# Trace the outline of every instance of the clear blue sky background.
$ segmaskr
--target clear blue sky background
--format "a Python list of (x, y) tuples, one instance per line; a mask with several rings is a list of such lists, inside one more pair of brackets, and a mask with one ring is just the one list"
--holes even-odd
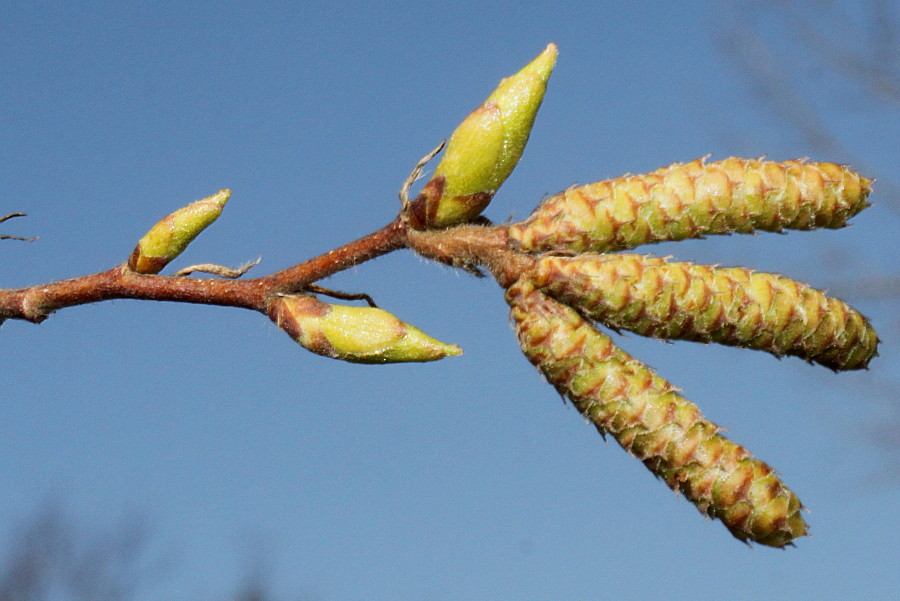
[[(676, 384), (734, 439), (774, 466), (806, 504), (814, 536), (785, 551), (745, 547), (666, 488), (613, 442), (606, 443), (545, 383), (518, 350), (498, 287), (400, 252), (332, 278), (327, 286), (372, 294), (383, 308), (466, 351), (463, 356), (430, 365), (351, 366), (306, 353), (260, 315), (233, 309), (120, 301), (64, 310), (40, 326), (8, 321), (0, 330), (0, 549), (8, 546), (19, 524), (56, 501), (87, 531), (107, 531), (136, 514), (147, 519), (153, 555), (169, 565), (143, 582), (140, 599), (220, 599), (257, 566), (279, 599), (353, 600), (560, 599), (890, 599), (899, 588), (896, 447), (884, 451), (881, 427), (896, 437), (897, 303), (844, 287), (841, 295), (874, 319), (885, 343), (870, 372), (844, 374), (747, 351), (627, 337), (620, 343)], [(0, 212), (27, 211), (30, 217), (3, 223), (2, 233), (41, 236), (35, 244), (4, 242), (0, 248), (0, 287), (19, 287), (104, 269), (124, 260), (145, 230), (170, 210), (229, 186), (234, 194), (222, 218), (177, 262), (237, 264), (263, 256), (257, 274), (280, 269), (362, 235), (390, 220), (398, 209), (396, 190), (415, 162), (507, 76), (553, 40), (561, 46), (558, 65), (524, 159), (486, 213), (491, 219), (524, 218), (542, 197), (570, 185), (654, 168), (708, 154), (866, 162), (867, 176), (897, 178), (898, 112), (867, 97), (790, 45), (790, 15), (780, 10), (750, 10), (750, 29), (786, 52), (782, 66), (808, 93), (846, 146), (846, 156), (821, 156), (782, 119), (722, 48), (735, 16), (709, 3), (340, 3), (134, 3), (32, 2), (6, 4), (0, 24)], [(874, 193), (874, 204), (848, 230), (721, 238), (645, 249), (699, 262), (749, 265), (831, 288), (863, 274), (896, 274), (897, 201)], [(841, 5), (853, 18), (824, 16), (821, 27), (833, 39), (864, 50), (865, 14), (852, 2)]]

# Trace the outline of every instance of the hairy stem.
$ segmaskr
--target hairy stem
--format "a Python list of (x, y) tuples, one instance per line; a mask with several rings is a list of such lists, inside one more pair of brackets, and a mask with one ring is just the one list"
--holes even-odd
[(303, 290), (314, 282), (371, 259), (406, 246), (405, 227), (399, 218), (386, 226), (364, 237), (309, 260), (265, 277), (240, 281), (231, 281), (138, 274), (121, 265), (107, 271), (21, 289), (0, 290), (0, 319), (21, 319), (37, 323), (46, 319), (53, 311), (67, 307), (115, 299), (132, 299), (209, 304), (251, 309), (265, 313), (268, 300), (277, 295)]
[(507, 227), (486, 227), (474, 225), (463, 225), (447, 230), (409, 230), (407, 237), (409, 247), (422, 256), (456, 267), (470, 270), (477, 267), (486, 267), (502, 287), (506, 288), (516, 281), (522, 273), (534, 265), (535, 259), (525, 254), (508, 248)]
[(406, 247), (406, 226), (400, 217), (375, 232), (300, 264), (256, 280), (267, 289), (268, 295), (301, 291), (310, 284), (346, 269), (396, 250)]
[(18, 289), (0, 290), (0, 322), (5, 319), (21, 319), (36, 323), (42, 322), (54, 311), (67, 307), (115, 299), (131, 299), (193, 303), (226, 306), (250, 309), (265, 313), (270, 300), (280, 295), (313, 290), (314, 283), (341, 271), (401, 248), (409, 248), (428, 258), (461, 268), (487, 267), (503, 286), (508, 286), (534, 260), (523, 254), (507, 249), (506, 227), (462, 226), (445, 230), (419, 231), (412, 229), (401, 215), (389, 224), (363, 237), (323, 254), (288, 268), (260, 278), (244, 280), (222, 280), (138, 274), (123, 265), (101, 272), (65, 280)]
[(261, 289), (251, 281), (244, 282), (143, 275), (134, 273), (121, 265), (107, 271), (22, 289), (0, 291), (0, 318), (16, 318), (38, 323), (44, 320), (54, 311), (62, 308), (107, 300), (129, 298), (133, 299), (182, 302), (222, 305), (264, 310), (264, 298)]

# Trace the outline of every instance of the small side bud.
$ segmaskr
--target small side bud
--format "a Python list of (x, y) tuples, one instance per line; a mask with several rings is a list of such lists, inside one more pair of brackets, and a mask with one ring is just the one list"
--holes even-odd
[(307, 295), (278, 297), (269, 307), (268, 314), (278, 327), (287, 333), (304, 348), (320, 355), (349, 362), (373, 364), (405, 362), (426, 362), (462, 354), (460, 347), (438, 341), (413, 326), (405, 323), (386, 311), (370, 307), (357, 307), (329, 304)]
[(445, 227), (471, 220), (481, 213), (521, 158), (543, 98), (557, 55), (556, 44), (550, 44), (539, 56), (516, 74), (503, 80), (486, 101), (469, 115), (452, 134), (444, 156), (431, 179), (425, 186), (416, 201), (419, 221), (423, 227)]
[(224, 189), (213, 195), (194, 202), (168, 215), (151, 228), (139, 241), (127, 263), (128, 269), (143, 274), (157, 274), (171, 261), (183, 252), (188, 245), (207, 227), (218, 218), (230, 196), (230, 190)]

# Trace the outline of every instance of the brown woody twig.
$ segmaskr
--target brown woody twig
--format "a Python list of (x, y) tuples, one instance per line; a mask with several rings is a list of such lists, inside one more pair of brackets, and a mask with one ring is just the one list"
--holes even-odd
[[(34, 241), (38, 239), (35, 237), (28, 238), (8, 235), (0, 235), (0, 240), (7, 240), (30, 241)], [(27, 215), (26, 213), (18, 212), (9, 214), (0, 217), (0, 224), (10, 219), (17, 217), (23, 217)]]
[[(467, 226), (430, 232), (417, 232), (408, 225), (401, 215), (387, 225), (366, 236), (306, 261), (264, 277), (246, 280), (195, 279), (176, 276), (142, 275), (130, 270), (123, 264), (106, 271), (65, 280), (18, 289), (0, 290), (0, 319), (20, 319), (39, 324), (54, 311), (67, 307), (115, 299), (132, 299), (194, 303), (245, 308), (265, 313), (270, 301), (280, 295), (308, 291), (322, 294), (324, 290), (313, 283), (348, 268), (402, 248), (410, 248), (426, 257), (460, 267), (470, 264), (486, 265), (502, 282), (504, 273), (503, 258), (513, 252), (506, 249), (505, 228), (490, 228)], [(371, 301), (364, 295), (345, 296)]]

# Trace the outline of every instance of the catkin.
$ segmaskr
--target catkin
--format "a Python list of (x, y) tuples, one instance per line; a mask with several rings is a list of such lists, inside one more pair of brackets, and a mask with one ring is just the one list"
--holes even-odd
[(767, 351), (777, 356), (792, 355), (838, 370), (864, 369), (877, 353), (878, 336), (866, 318), (845, 303), (813, 288), (780, 275), (758, 272), (745, 268), (718, 268), (637, 255), (599, 255), (586, 254), (575, 257), (542, 256), (536, 263), (529, 277), (537, 287), (564, 303), (577, 307), (587, 316), (610, 327), (629, 330), (645, 336), (718, 343)]
[(793, 229), (838, 228), (846, 225), (847, 220), (865, 208), (871, 182), (846, 167), (831, 163), (811, 163), (800, 161), (775, 162), (749, 159), (731, 158), (706, 164), (703, 158), (684, 164), (674, 164), (649, 174), (628, 176), (572, 188), (548, 198), (523, 222), (509, 225), (509, 234), (512, 244), (530, 253), (555, 250), (604, 252), (633, 248), (642, 244), (701, 237), (705, 235)]
[(682, 492), (702, 513), (721, 520), (736, 538), (775, 547), (782, 547), (808, 532), (800, 511), (802, 506), (797, 496), (786, 487), (768, 465), (753, 458), (747, 450), (720, 435), (717, 426), (704, 418), (697, 407), (679, 394), (674, 387), (640, 362), (624, 352), (573, 309), (545, 295), (526, 280), (521, 280), (508, 289), (506, 296), (521, 348), (531, 362), (537, 366), (561, 394), (565, 394), (585, 417), (603, 433), (611, 433), (624, 449), (639, 459), (674, 490)]

